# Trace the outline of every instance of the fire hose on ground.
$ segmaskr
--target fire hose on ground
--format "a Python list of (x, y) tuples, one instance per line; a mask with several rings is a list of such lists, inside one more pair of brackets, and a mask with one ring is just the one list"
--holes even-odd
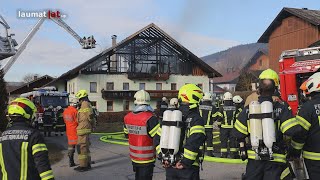
[[(92, 133), (95, 135), (101, 135), (100, 140), (101, 141), (107, 143), (115, 144), (120, 145), (129, 146), (127, 137), (126, 139), (123, 132), (115, 132), (113, 133)], [(240, 159), (221, 158), (217, 157), (213, 157), (205, 156), (204, 161), (211, 162), (219, 163), (236, 164), (246, 164), (247, 162), (248, 161), (243, 161)], [(219, 142), (215, 142), (214, 144), (219, 144)], [(220, 133), (218, 133), (214, 133), (214, 135), (216, 135)]]

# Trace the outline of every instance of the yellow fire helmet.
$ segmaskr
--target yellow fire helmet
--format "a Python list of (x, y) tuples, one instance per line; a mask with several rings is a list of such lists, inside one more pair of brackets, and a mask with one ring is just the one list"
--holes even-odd
[(259, 79), (263, 80), (264, 79), (269, 79), (274, 81), (276, 87), (277, 86), (278, 88), (279, 84), (279, 77), (277, 73), (274, 70), (270, 69), (266, 69), (268, 70), (264, 70), (259, 76)]
[(88, 96), (88, 94), (86, 90), (80, 90), (76, 93), (75, 97), (79, 99), (83, 98)]
[(33, 102), (26, 98), (24, 98), (20, 97), (22, 98), (17, 98), (10, 103), (8, 107), (8, 115), (11, 116), (21, 116), (25, 118), (25, 119), (32, 120), (35, 116), (35, 112), (36, 114), (37, 109)]
[(187, 84), (183, 86), (179, 89), (178, 98), (181, 102), (188, 103), (190, 104), (189, 108), (191, 109), (197, 107), (200, 101), (203, 97), (203, 93), (201, 89), (202, 88), (200, 88), (194, 84)]

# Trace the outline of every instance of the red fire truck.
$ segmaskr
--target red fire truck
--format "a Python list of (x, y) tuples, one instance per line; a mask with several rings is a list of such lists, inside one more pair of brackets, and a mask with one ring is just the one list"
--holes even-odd
[(315, 72), (319, 71), (320, 65), (320, 47), (314, 47), (312, 48), (300, 49), (296, 49), (284, 51), (281, 55), (279, 62), (280, 67), (279, 71), (280, 81), (280, 90), (282, 99), (289, 103), (295, 115), (297, 111), (302, 99), (303, 99), (303, 95), (299, 88), (302, 83)]

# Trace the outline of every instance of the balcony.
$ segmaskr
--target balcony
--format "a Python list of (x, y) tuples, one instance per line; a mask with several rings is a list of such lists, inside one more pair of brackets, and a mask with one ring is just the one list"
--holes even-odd
[(169, 74), (169, 73), (158, 74), (158, 73), (153, 74), (147, 73), (135, 73), (129, 72), (128, 75), (128, 79), (135, 80), (149, 80), (164, 81), (168, 80), (170, 75)]
[[(136, 92), (137, 91), (127, 90), (129, 91), (122, 90), (124, 91), (110, 90), (103, 90), (102, 93), (102, 98), (106, 100), (117, 99), (134, 99), (134, 95)], [(163, 97), (171, 98), (179, 96), (178, 95), (178, 91), (176, 90), (145, 90), (150, 93), (150, 97), (156, 99), (160, 99)]]

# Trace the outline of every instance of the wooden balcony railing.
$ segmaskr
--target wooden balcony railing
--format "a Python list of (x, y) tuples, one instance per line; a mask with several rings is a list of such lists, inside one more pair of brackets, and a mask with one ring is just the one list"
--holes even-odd
[[(112, 99), (134, 99), (134, 94), (137, 92), (135, 91), (130, 91), (132, 90), (127, 91), (123, 90), (124, 91), (105, 90), (103, 90), (102, 93), (102, 98), (107, 100)], [(151, 98), (157, 99), (161, 99), (163, 97), (171, 98), (179, 96), (178, 95), (178, 91), (176, 90), (147, 90), (145, 91), (149, 92)]]

